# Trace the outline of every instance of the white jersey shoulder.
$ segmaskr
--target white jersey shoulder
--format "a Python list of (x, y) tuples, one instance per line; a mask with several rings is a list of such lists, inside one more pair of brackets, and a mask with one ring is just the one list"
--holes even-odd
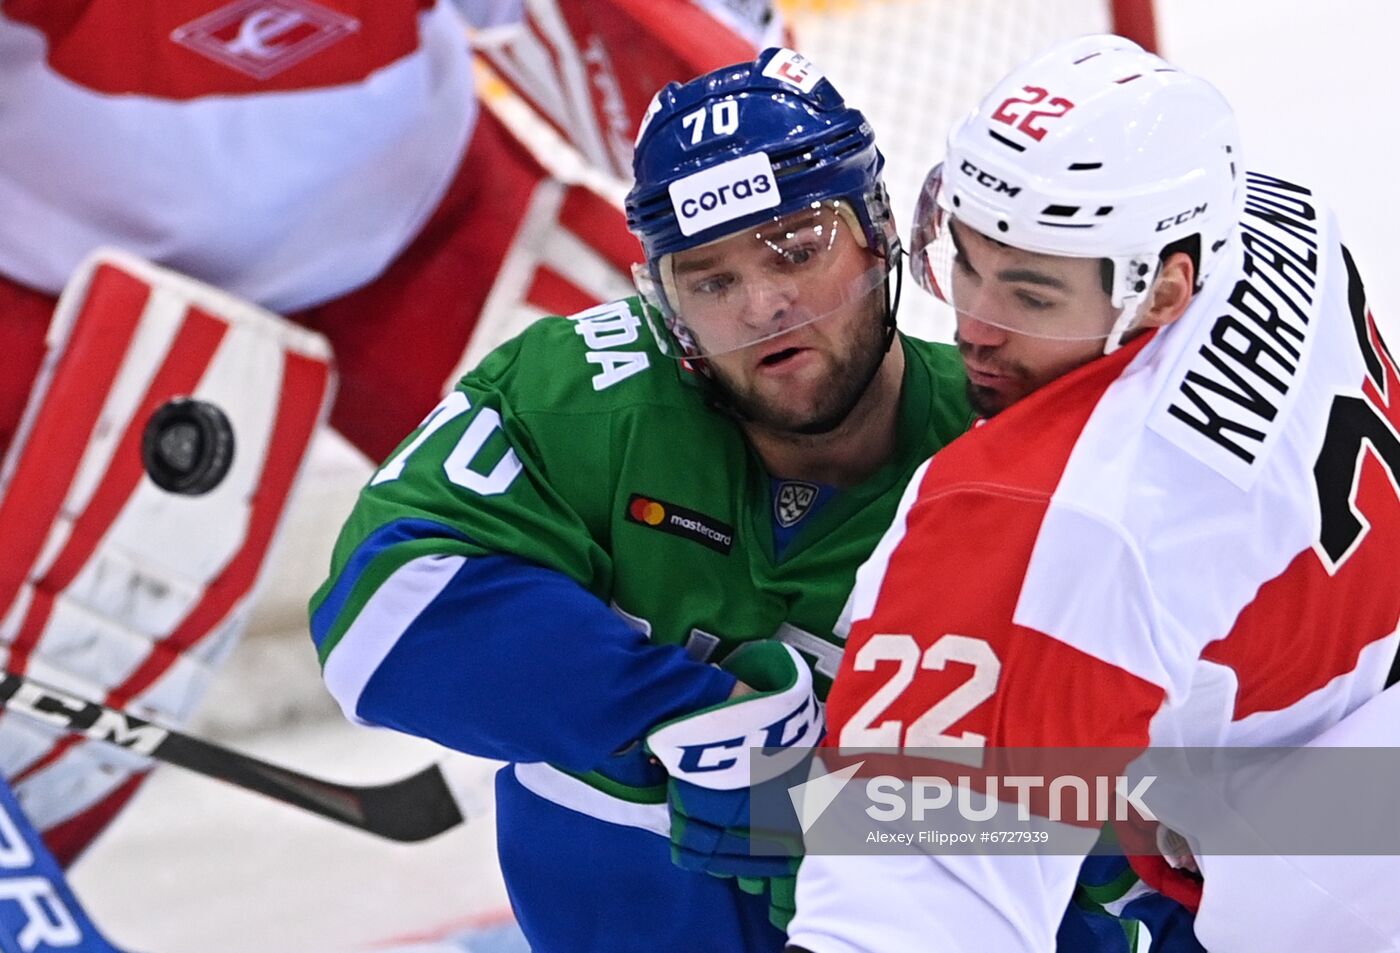
[[(340, 296), (378, 276), (417, 233), (451, 182), (475, 123), (473, 80), (462, 20), (450, 3), (420, 14), (417, 48), (357, 82), (319, 87), (180, 99), (92, 90), (52, 68), (43, 32), (0, 13), (0, 88), (9, 91), (0, 120), (0, 274), (54, 295), (87, 254), (99, 246), (115, 245), (181, 270), (277, 311), (290, 312)], [(245, 32), (254, 26), (258, 4), (241, 4), (242, 12)], [(122, 13), (117, 19), (140, 36), (140, 20)], [(283, 10), (271, 20), (301, 15)]]

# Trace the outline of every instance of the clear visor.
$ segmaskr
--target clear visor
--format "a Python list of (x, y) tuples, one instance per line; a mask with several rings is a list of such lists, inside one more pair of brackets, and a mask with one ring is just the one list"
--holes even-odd
[[(1108, 281), (1112, 283), (1114, 269), (1105, 259), (1044, 254), (1015, 248), (975, 230), (958, 220), (943, 185), (942, 164), (931, 170), (921, 190), (914, 215), (910, 265), (915, 281), (920, 287), (956, 310), (960, 322), (973, 320), (1011, 332), (1040, 338), (1071, 341), (1103, 341), (1122, 332), (1126, 308), (1136, 308), (1137, 294), (1115, 305), (1105, 287), (1105, 267), (1109, 269)], [(1144, 276), (1143, 287), (1150, 285), (1152, 276)]]
[(869, 251), (855, 212), (843, 201), (827, 200), (694, 248), (661, 257), (655, 272), (644, 263), (632, 267), (637, 288), (647, 303), (661, 312), (686, 352), (679, 357), (714, 357), (767, 342), (834, 315), (883, 306), (883, 289), (889, 273), (884, 260)]

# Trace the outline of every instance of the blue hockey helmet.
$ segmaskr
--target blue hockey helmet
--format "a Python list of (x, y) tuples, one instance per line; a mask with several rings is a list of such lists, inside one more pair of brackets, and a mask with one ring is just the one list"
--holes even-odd
[[(884, 160), (876, 146), (871, 127), (860, 111), (850, 107), (812, 61), (790, 49), (768, 48), (754, 61), (721, 68), (685, 83), (670, 83), (656, 94), (643, 119), (634, 154), (635, 183), (626, 198), (627, 223), (642, 245), (647, 262), (634, 270), (644, 296), (663, 313), (672, 332), (690, 349), (694, 347), (675, 313), (663, 264), (666, 257), (825, 203), (850, 216), (858, 242), (883, 261), (879, 269), (880, 284), (898, 264), (900, 249), (881, 176)], [(887, 317), (892, 321), (892, 308), (886, 301)]]

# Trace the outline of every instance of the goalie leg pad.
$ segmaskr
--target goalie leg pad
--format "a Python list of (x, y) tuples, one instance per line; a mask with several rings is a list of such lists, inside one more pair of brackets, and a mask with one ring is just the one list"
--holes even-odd
[[(246, 619), (250, 598), (313, 432), (324, 414), (332, 379), (325, 340), (214, 288), (118, 252), (101, 252), (85, 263), (66, 288), (50, 327), (48, 354), (16, 439), (0, 469), (0, 533), (8, 549), (0, 571), (0, 642), (7, 670), (37, 674), (56, 686), (169, 722), (182, 722), (205, 691), (212, 669), (228, 654)], [(0, 715), (0, 765), (26, 809), (46, 832), (81, 815), (101, 820), (103, 800), (124, 794), (127, 781), (146, 767), (143, 761), (8, 713)], [(158, 488), (145, 472), (141, 447), (152, 416), (184, 397), (217, 407), (235, 436), (236, 448), (223, 474), (198, 495), (175, 495)], [(69, 830), (75, 853), (97, 829), (76, 837)]]

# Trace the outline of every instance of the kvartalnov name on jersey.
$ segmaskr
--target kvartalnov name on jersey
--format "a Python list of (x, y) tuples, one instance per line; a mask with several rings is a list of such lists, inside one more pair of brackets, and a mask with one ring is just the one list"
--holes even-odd
[(1224, 474), (1237, 481), (1249, 479), (1248, 469), (1269, 439), (1271, 422), (1277, 417), (1307, 351), (1309, 326), (1313, 323), (1319, 269), (1317, 215), (1308, 190), (1276, 178), (1250, 172), (1240, 240), (1244, 249), (1243, 275), (1227, 296), (1228, 309), (1217, 317), (1206, 342), (1192, 359), (1166, 414), (1209, 441), (1210, 447), (1200, 448), (1199, 439), (1159, 416), (1153, 428), (1184, 446), (1191, 443)]

